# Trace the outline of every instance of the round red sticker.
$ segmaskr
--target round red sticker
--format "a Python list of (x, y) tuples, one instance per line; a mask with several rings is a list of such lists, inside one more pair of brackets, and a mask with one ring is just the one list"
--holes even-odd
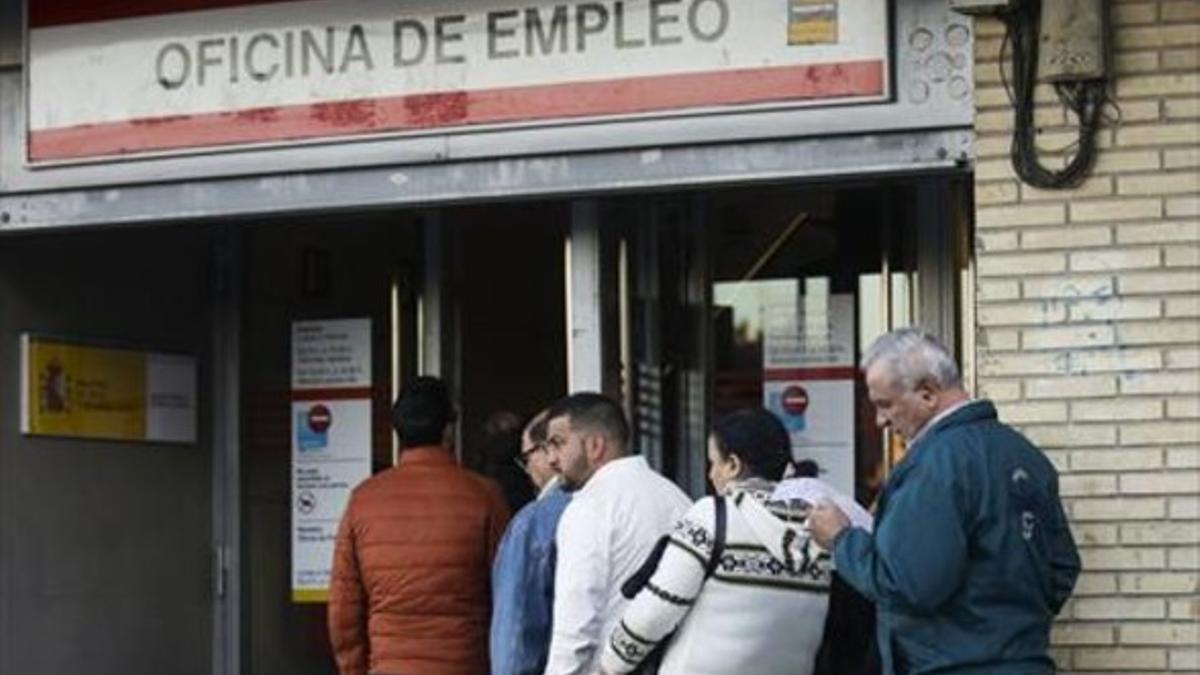
[(330, 427), (332, 420), (331, 411), (325, 405), (319, 404), (309, 409), (308, 416), (308, 424), (311, 430), (317, 433), (323, 433)]
[(807, 392), (804, 388), (797, 385), (787, 387), (783, 392), (781, 399), (783, 409), (790, 414), (795, 415), (803, 415), (809, 404), (809, 396)]

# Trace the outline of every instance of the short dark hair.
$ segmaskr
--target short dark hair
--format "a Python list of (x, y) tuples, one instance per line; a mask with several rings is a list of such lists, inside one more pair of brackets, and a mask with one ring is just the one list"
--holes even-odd
[(550, 407), (545, 419), (547, 426), (551, 420), (565, 416), (572, 427), (581, 427), (602, 433), (621, 448), (628, 450), (630, 438), (629, 426), (623, 410), (619, 404), (608, 396), (593, 392), (581, 392), (566, 396)]
[(455, 420), (455, 412), (450, 400), (448, 390), (444, 382), (436, 377), (420, 376), (408, 382), (403, 388), (392, 409), (392, 424), (399, 438), (401, 448), (440, 444), (447, 426)]
[(791, 444), (789, 434), (780, 421), (774, 414), (763, 408), (745, 408), (723, 416), (712, 425), (712, 436), (722, 457), (735, 455), (746, 465), (749, 476), (774, 480), (780, 480), (791, 461)]
[(820, 466), (816, 461), (810, 458), (794, 462), (794, 476), (798, 478), (817, 478), (820, 474)]

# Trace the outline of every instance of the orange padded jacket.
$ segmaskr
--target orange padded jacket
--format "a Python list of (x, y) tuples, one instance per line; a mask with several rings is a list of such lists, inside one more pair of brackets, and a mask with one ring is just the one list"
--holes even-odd
[(402, 451), (398, 465), (363, 482), (353, 491), (337, 535), (332, 572), (329, 605), (329, 631), (340, 675), (477, 675), (488, 671), (488, 643), (490, 608), (490, 572), (494, 555), (510, 516), (498, 487), (483, 477), (457, 466), (451, 453), (440, 447), (414, 447)]

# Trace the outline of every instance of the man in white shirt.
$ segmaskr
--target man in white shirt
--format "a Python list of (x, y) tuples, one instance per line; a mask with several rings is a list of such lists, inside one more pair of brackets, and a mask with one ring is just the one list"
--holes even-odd
[(547, 448), (552, 466), (562, 477), (565, 488), (575, 493), (559, 523), (556, 538), (558, 553), (555, 582), (552, 637), (545, 675), (591, 675), (598, 672), (602, 641), (612, 632), (627, 602), (620, 592), (620, 585), (640, 567), (661, 535), (666, 534), (691, 505), (691, 500), (675, 485), (649, 467), (642, 456), (629, 456), (629, 428), (619, 404), (598, 393), (577, 393), (563, 399), (552, 407), (547, 418)]

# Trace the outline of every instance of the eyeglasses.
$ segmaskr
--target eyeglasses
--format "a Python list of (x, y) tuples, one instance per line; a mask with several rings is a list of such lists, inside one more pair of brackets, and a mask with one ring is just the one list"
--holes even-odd
[(526, 469), (532, 455), (546, 450), (547, 448), (545, 443), (537, 443), (527, 450), (522, 450), (518, 456), (514, 458), (515, 463), (522, 469)]

